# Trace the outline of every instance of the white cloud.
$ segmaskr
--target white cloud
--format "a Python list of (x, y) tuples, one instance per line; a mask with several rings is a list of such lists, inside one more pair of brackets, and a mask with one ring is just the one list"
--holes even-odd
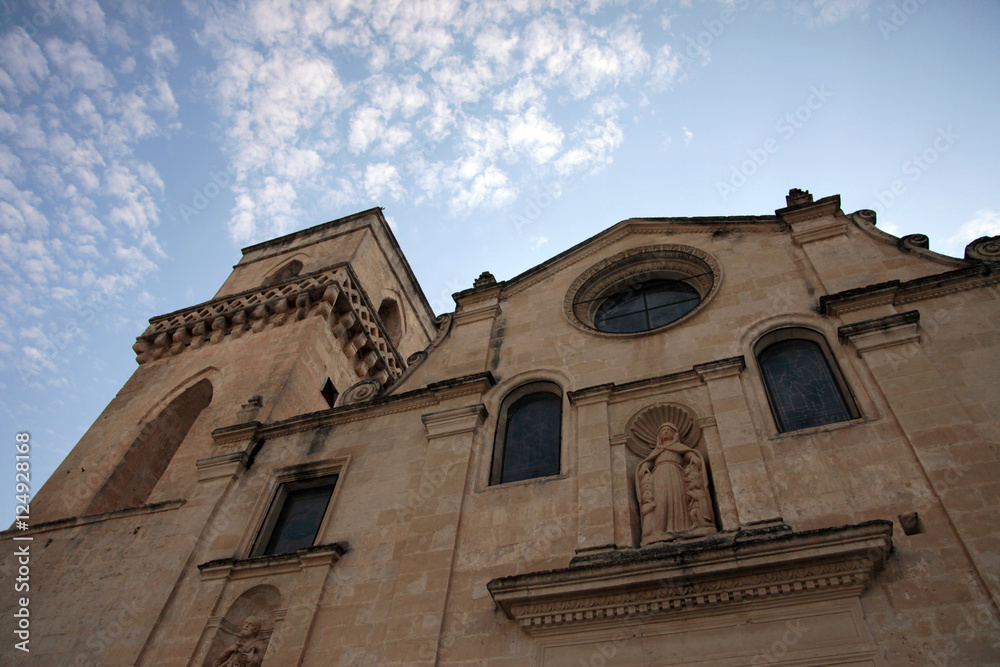
[(507, 128), (507, 135), (508, 147), (517, 152), (525, 152), (535, 163), (544, 163), (551, 159), (558, 151), (564, 136), (562, 130), (547, 119), (542, 117), (537, 107), (531, 107), (525, 115), (513, 115), (509, 117)]
[(533, 252), (537, 252), (541, 247), (548, 242), (548, 238), (544, 236), (531, 236), (528, 240), (530, 250)]
[(48, 65), (40, 47), (22, 28), (18, 27), (0, 37), (0, 64), (8, 77), (11, 85), (16, 85), (19, 92), (26, 93), (39, 91), (39, 82), (48, 75)]
[(648, 85), (655, 90), (661, 92), (669, 89), (677, 79), (681, 69), (681, 60), (679, 56), (673, 53), (670, 45), (664, 45), (657, 52)]
[(178, 61), (178, 55), (174, 44), (166, 35), (158, 34), (152, 38), (148, 48), (150, 57), (154, 64), (158, 65), (162, 62), (172, 65), (176, 65)]
[(45, 51), (49, 60), (64, 76), (63, 82), (69, 86), (92, 90), (109, 87), (114, 81), (113, 77), (103, 64), (94, 55), (85, 44), (79, 41), (68, 43), (58, 38), (51, 38), (45, 42)]
[(367, 195), (375, 201), (387, 195), (397, 199), (401, 198), (405, 193), (401, 183), (399, 173), (396, 167), (386, 162), (368, 165), (364, 178), (364, 185)]
[(984, 209), (975, 212), (970, 220), (961, 225), (954, 235), (948, 238), (945, 243), (945, 253), (960, 257), (964, 256), (964, 248), (972, 241), (985, 236), (1000, 236), (1000, 212)]
[[(240, 242), (267, 237), (311, 217), (302, 207), (314, 200), (295, 193), (317, 191), (324, 205), (366, 205), (371, 198), (409, 196), (413, 201), (447, 204), (456, 212), (501, 205), (517, 196), (523, 170), (546, 164), (562, 173), (591, 170), (609, 162), (623, 138), (618, 107), (602, 109), (614, 92), (648, 74), (661, 89), (676, 79), (679, 62), (667, 48), (661, 48), (655, 63), (643, 43), (638, 17), (623, 2), (594, 0), (581, 9), (534, 0), (474, 3), (373, 0), (358, 2), (248, 0), (245, 12), (211, 9), (190, 0), (185, 6), (205, 23), (197, 35), (216, 57), (217, 67), (207, 79), (214, 84), (227, 130), (236, 186), (230, 232)], [(263, 189), (275, 215), (263, 215), (261, 206)], [(583, 114), (560, 100), (583, 99)]]

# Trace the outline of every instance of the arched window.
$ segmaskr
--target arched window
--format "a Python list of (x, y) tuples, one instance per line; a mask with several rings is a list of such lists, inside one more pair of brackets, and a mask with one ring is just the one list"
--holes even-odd
[(385, 298), (380, 305), (377, 313), (380, 320), (388, 335), (394, 344), (398, 345), (402, 332), (402, 319), (398, 304), (393, 298)]
[(274, 284), (279, 283), (299, 275), (303, 267), (303, 263), (298, 260), (292, 260), (284, 265), (264, 279), (261, 286), (264, 287)]
[(554, 475), (560, 472), (561, 426), (562, 392), (558, 385), (548, 382), (538, 382), (522, 386), (510, 393), (503, 402), (498, 420), (490, 484), (498, 484)]
[(756, 355), (772, 411), (779, 430), (785, 432), (849, 420), (858, 417), (857, 408), (822, 335), (807, 329), (785, 329), (768, 333), (756, 345)]
[(212, 400), (213, 390), (209, 380), (203, 379), (187, 389), (172, 401), (151, 420), (147, 422), (108, 478), (96, 494), (87, 511), (92, 514), (135, 506), (145, 503), (197, 418)]

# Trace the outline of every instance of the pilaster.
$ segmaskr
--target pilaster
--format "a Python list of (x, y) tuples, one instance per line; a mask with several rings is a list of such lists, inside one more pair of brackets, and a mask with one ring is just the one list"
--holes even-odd
[(613, 487), (612, 456), (608, 430), (608, 402), (611, 392), (610, 388), (575, 399), (577, 424), (576, 435), (577, 439), (578, 521), (578, 554), (615, 548), (615, 527)]
[(780, 515), (771, 483), (745, 398), (740, 378), (745, 365), (742, 356), (694, 366), (695, 370), (707, 385), (711, 399), (719, 438), (735, 501), (738, 520), (742, 526), (780, 520)]
[(420, 485), (419, 501), (412, 509), (408, 535), (403, 545), (395, 589), (386, 628), (383, 664), (434, 665), (442, 639), (443, 623), (474, 436), (487, 413), (482, 405), (471, 405), (422, 415), (427, 439), (427, 448), (419, 480), (431, 480), (432, 484)]
[(1000, 496), (1000, 465), (946, 379), (933, 364), (924, 349), (920, 333), (918, 310), (844, 326), (839, 329), (841, 339), (851, 344), (870, 369), (934, 491), (994, 600), (1000, 602), (1000, 570), (995, 566), (996, 518)]

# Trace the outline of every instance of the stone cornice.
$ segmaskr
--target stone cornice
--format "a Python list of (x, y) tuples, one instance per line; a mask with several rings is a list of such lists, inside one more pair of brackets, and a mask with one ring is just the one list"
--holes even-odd
[(785, 527), (722, 534), (702, 541), (657, 548), (634, 549), (578, 558), (568, 568), (495, 579), (486, 586), (497, 605), (532, 636), (593, 628), (642, 619), (689, 616), (709, 611), (753, 605), (789, 603), (860, 595), (884, 566), (892, 547), (892, 522), (873, 521), (857, 525), (795, 533)]
[(911, 343), (919, 342), (920, 338), (917, 327), (920, 317), (919, 312), (915, 310), (884, 317), (877, 318), (839, 327), (838, 332), (839, 338), (843, 341), (852, 343), (859, 353)]
[(990, 264), (983, 263), (963, 268), (902, 282), (897, 280), (844, 291), (821, 297), (819, 303), (820, 311), (827, 315), (835, 316), (880, 305), (901, 305), (996, 284), (1000, 284), (1000, 271)]
[(610, 402), (629, 399), (636, 394), (665, 388), (678, 389), (701, 385), (705, 380), (713, 378), (720, 374), (738, 374), (745, 366), (744, 357), (741, 356), (697, 364), (688, 370), (621, 383), (605, 383), (566, 392), (570, 402), (575, 405), (582, 405), (592, 401), (606, 399)]
[(240, 440), (263, 440), (315, 429), (324, 426), (368, 420), (402, 412), (431, 408), (445, 401), (464, 396), (480, 396), (495, 385), (496, 381), (490, 371), (473, 374), (429, 384), (425, 387), (394, 395), (381, 395), (364, 402), (300, 415), (267, 425), (262, 425), (257, 422), (223, 427), (212, 432), (213, 438), (220, 444), (237, 442), (236, 438), (228, 438), (230, 434), (237, 433), (241, 435)]
[(405, 364), (395, 346), (383, 329), (373, 307), (349, 264), (341, 263), (279, 283), (222, 297), (195, 306), (151, 319), (150, 325), (133, 346), (140, 364), (259, 332), (315, 316), (323, 317), (344, 353), (350, 359), (357, 377), (374, 379), (385, 387), (402, 374)]
[(706, 381), (738, 375), (746, 368), (745, 359), (741, 356), (734, 357), (700, 364), (698, 364), (692, 368), (700, 377)]
[(438, 412), (425, 414), (421, 417), (426, 430), (428, 439), (432, 439), (471, 432), (484, 420), (487, 414), (485, 407), (480, 404), (470, 406), (466, 406)]

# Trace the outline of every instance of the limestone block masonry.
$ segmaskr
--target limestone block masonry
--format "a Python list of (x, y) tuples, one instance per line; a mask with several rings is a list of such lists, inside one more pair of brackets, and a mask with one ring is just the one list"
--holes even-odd
[[(897, 238), (878, 229), (873, 211), (842, 212), (839, 195), (817, 199), (797, 188), (772, 215), (627, 219), (519, 275), (500, 281), (488, 270), (455, 297), (455, 312), (435, 316), (380, 210), (375, 208), (246, 248), (218, 293), (203, 303), (153, 318), (134, 344), (137, 370), (32, 501), (32, 537), (31, 659), (45, 665), (255, 666), (314, 665), (723, 665), (986, 665), (1000, 662), (1000, 237), (976, 239), (959, 259), (934, 253), (920, 234)], [(16, 571), (14, 531), (2, 532), (5, 572)], [(9, 625), (21, 594), (8, 585), (1, 594)], [(7, 632), (0, 664), (23, 659)]]

